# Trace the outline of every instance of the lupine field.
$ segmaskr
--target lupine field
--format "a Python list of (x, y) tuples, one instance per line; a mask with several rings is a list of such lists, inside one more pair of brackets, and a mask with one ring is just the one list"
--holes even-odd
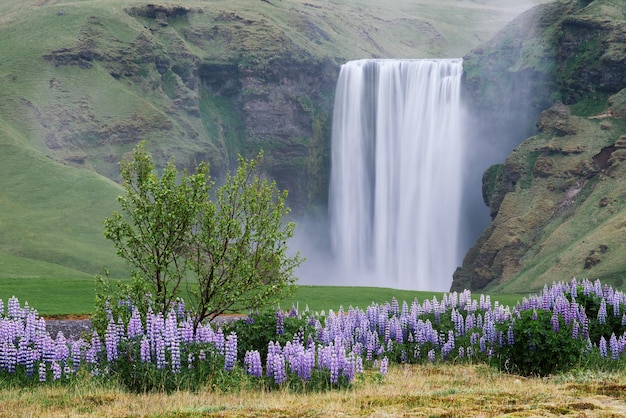
[(318, 314), (292, 310), (250, 314), (246, 318), (217, 327), (208, 323), (194, 328), (182, 302), (166, 315), (149, 311), (143, 315), (136, 307), (120, 301), (120, 306), (128, 311), (127, 320), (110, 315), (106, 329), (88, 336), (67, 339), (60, 333), (53, 337), (46, 332), (45, 322), (35, 310), (13, 298), (0, 303), (0, 377), (4, 385), (21, 386), (67, 382), (79, 379), (115, 379), (130, 391), (166, 391), (212, 385), (226, 389), (233, 386), (272, 390), (280, 388), (296, 391), (315, 391), (346, 387), (366, 374), (383, 380), (392, 363), (483, 363), (519, 375), (547, 375), (586, 365), (619, 368), (626, 353), (626, 294), (595, 281), (573, 279), (570, 283), (555, 283), (540, 294), (526, 297), (514, 307), (501, 306), (482, 294), (476, 298), (468, 291), (446, 294), (441, 299), (373, 304), (364, 309), (352, 308)]

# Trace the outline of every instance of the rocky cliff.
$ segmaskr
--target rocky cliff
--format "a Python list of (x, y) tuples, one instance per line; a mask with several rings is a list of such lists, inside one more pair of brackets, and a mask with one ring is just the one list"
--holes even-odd
[[(483, 178), (483, 196), (493, 219), (467, 254), (462, 265), (455, 274), (452, 288), (515, 292), (526, 292), (539, 289), (546, 283), (577, 277), (599, 278), (616, 286), (623, 286), (626, 269), (626, 234), (626, 166), (624, 162), (626, 158), (626, 100), (626, 4), (598, 0), (590, 2), (564, 1), (537, 7), (505, 29), (490, 43), (472, 53), (467, 60), (470, 70), (467, 76), (468, 95), (482, 115), (495, 107), (506, 122), (493, 123), (493, 132), (483, 119), (481, 134), (495, 134), (506, 141), (522, 132), (532, 133), (503, 162), (486, 169)], [(523, 22), (532, 14), (540, 14), (537, 24), (524, 27)], [(495, 71), (488, 70), (497, 55), (506, 58)], [(518, 95), (520, 85), (524, 87), (522, 96)], [(521, 96), (526, 102), (517, 101)]]
[[(12, 108), (7, 124), (25, 127), (27, 139), (54, 160), (94, 171), (109, 178), (119, 180), (118, 164), (139, 140), (146, 140), (159, 166), (173, 157), (181, 168), (193, 167), (201, 160), (210, 161), (212, 173), (219, 178), (236, 162), (238, 153), (250, 158), (262, 147), (266, 154), (265, 171), (290, 193), (289, 204), (297, 214), (324, 206), (327, 194), (330, 129), (333, 96), (339, 65), (350, 59), (374, 57), (435, 57), (458, 56), (492, 35), (524, 5), (502, 8), (498, 1), (486, 0), (479, 7), (470, 1), (421, 2), (415, 8), (393, 0), (384, 7), (346, 2), (235, 1), (161, 3), (137, 2), (112, 2), (110, 6), (50, 1), (8, 2), (6, 7), (6, 44), (23, 52), (19, 56), (5, 55), (12, 62), (34, 60), (36, 64), (8, 71), (6, 81), (10, 85), (2, 99)], [(20, 28), (46, 27), (47, 38), (35, 41), (30, 30), (22, 32), (12, 26)], [(523, 4), (545, 1), (529, 0)]]
[[(379, 4), (368, 0), (249, 0), (121, 1), (3, 0), (0, 4), (0, 186), (0, 260), (2, 277), (66, 276), (66, 268), (88, 280), (106, 266), (117, 277), (127, 276), (126, 268), (102, 234), (102, 219), (117, 208), (115, 198), (121, 190), (112, 181), (119, 181), (119, 161), (128, 157), (135, 144), (143, 139), (160, 167), (173, 157), (179, 168), (193, 168), (201, 159), (209, 162), (217, 181), (236, 163), (237, 155), (252, 156), (262, 147), (265, 151), (264, 171), (290, 193), (288, 203), (295, 215), (325, 213), (329, 167), (330, 123), (335, 82), (340, 63), (356, 58), (459, 57), (486, 40), (526, 8), (548, 0), (389, 0)], [(6, 269), (5, 256), (16, 269)], [(63, 273), (48, 273), (57, 265)], [(40, 270), (32, 267), (38, 262), (44, 263)]]

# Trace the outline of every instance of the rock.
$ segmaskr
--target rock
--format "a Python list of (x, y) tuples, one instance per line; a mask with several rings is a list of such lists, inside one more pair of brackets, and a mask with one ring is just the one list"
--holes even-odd
[(569, 108), (559, 101), (557, 101), (550, 109), (543, 111), (537, 124), (537, 128), (539, 132), (548, 133), (558, 136), (572, 135), (576, 133), (576, 128), (573, 122), (570, 121), (570, 113)]
[(550, 177), (555, 175), (557, 171), (554, 162), (550, 157), (541, 156), (537, 158), (533, 171), (533, 175), (536, 177)]
[[(470, 289), (510, 292), (540, 291), (544, 284), (572, 277), (583, 277), (597, 265), (603, 266), (593, 271), (612, 279), (626, 273), (626, 262), (623, 257), (626, 210), (622, 204), (626, 189), (623, 179), (626, 174), (626, 137), (621, 119), (626, 115), (626, 6), (622, 4), (607, 6), (592, 2), (586, 7), (575, 1), (551, 2), (533, 10), (543, 15), (540, 27), (514, 22), (484, 47), (469, 56), (467, 81), (475, 106), (488, 110), (486, 135), (507, 138), (507, 129), (498, 130), (499, 108), (509, 112), (516, 108), (501, 97), (525, 98), (513, 89), (522, 76), (522, 69), (554, 69), (527, 86), (537, 116), (535, 120), (537, 131), (526, 136), (500, 167), (490, 168), (483, 177), (483, 196), (493, 220), (470, 249), (453, 277), (452, 290)], [(539, 108), (549, 94), (561, 99)], [(517, 132), (519, 127), (505, 117), (505, 125)], [(600, 109), (602, 98), (608, 96), (607, 106)], [(600, 107), (594, 117), (585, 113)], [(591, 252), (585, 240), (596, 243)], [(529, 114), (518, 111), (520, 120)], [(505, 75), (493, 74), (498, 70)]]

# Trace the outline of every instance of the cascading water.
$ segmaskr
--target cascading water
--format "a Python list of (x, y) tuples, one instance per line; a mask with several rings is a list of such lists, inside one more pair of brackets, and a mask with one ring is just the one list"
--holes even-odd
[(353, 284), (406, 289), (448, 291), (454, 270), (459, 264), (459, 224), (462, 186), (462, 158), (460, 89), (462, 72), (462, 59), (439, 60), (360, 60), (348, 62), (342, 66), (337, 85), (333, 118), (330, 196), (329, 207), (332, 249), (340, 268), (341, 281), (346, 279)]

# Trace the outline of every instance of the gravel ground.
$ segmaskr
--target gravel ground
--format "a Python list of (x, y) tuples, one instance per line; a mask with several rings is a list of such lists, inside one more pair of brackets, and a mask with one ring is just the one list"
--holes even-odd
[(62, 332), (66, 339), (73, 337), (75, 338), (80, 337), (85, 333), (91, 333), (92, 323), (88, 318), (83, 320), (46, 320), (46, 327), (48, 332), (52, 338), (56, 338), (59, 332)]

